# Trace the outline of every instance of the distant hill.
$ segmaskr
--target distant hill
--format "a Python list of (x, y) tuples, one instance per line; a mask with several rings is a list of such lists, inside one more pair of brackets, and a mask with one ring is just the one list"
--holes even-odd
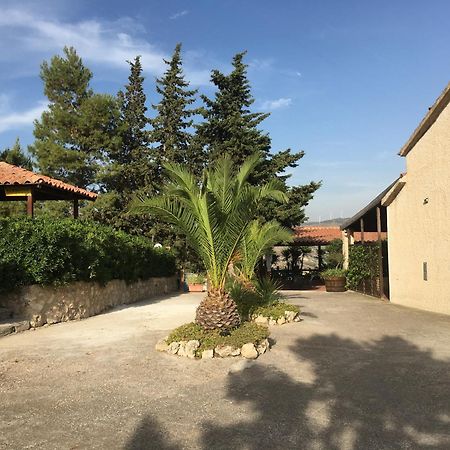
[(302, 225), (311, 226), (322, 226), (326, 227), (339, 226), (347, 220), (347, 218), (332, 218), (334, 219), (324, 220), (320, 222), (315, 222), (309, 221)]

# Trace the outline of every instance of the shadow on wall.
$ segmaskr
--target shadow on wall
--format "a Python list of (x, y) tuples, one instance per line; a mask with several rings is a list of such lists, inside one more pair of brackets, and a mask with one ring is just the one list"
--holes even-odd
[[(311, 363), (315, 376), (311, 383), (296, 381), (286, 374), (270, 366), (255, 365), (241, 372), (230, 375), (226, 397), (235, 404), (247, 404), (249, 410), (257, 412), (257, 420), (244, 421), (222, 426), (212, 421), (201, 424), (201, 443), (198, 448), (211, 449), (348, 449), (450, 449), (450, 392), (449, 385), (450, 363), (433, 358), (431, 352), (421, 350), (411, 343), (399, 337), (386, 337), (374, 343), (364, 344), (330, 335), (298, 340), (291, 350), (300, 359)], [(169, 442), (154, 420), (147, 416), (138, 427), (126, 448), (127, 450), (156, 448), (172, 450), (186, 448)]]

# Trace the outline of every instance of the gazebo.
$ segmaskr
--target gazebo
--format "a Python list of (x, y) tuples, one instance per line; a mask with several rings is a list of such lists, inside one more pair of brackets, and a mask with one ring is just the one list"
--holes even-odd
[(28, 216), (33, 217), (34, 213), (34, 201), (64, 200), (73, 202), (73, 217), (78, 218), (78, 208), (80, 200), (96, 201), (97, 194), (50, 177), (33, 172), (4, 162), (0, 162), (0, 202), (9, 201), (26, 201), (27, 205), (27, 212)]

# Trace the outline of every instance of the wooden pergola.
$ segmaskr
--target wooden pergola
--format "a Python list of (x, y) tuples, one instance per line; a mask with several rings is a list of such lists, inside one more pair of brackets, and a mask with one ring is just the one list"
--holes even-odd
[(35, 201), (41, 201), (64, 200), (73, 202), (73, 214), (74, 218), (78, 217), (79, 200), (83, 200), (96, 201), (97, 194), (50, 177), (33, 172), (4, 162), (0, 162), (0, 202), (9, 201), (25, 201), (27, 205), (27, 212), (28, 216), (33, 217), (34, 213), (34, 205)]

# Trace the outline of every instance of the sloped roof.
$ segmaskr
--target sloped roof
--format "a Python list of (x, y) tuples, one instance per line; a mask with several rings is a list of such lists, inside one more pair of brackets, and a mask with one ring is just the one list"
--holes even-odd
[(33, 172), (4, 162), (0, 162), (0, 186), (43, 186), (73, 194), (77, 197), (91, 200), (95, 200), (97, 198), (97, 194), (50, 177)]
[[(294, 228), (294, 242), (298, 245), (327, 245), (336, 239), (342, 239), (342, 232), (340, 227), (303, 226), (302, 226)], [(377, 232), (364, 232), (364, 240), (367, 242), (375, 242), (378, 238)], [(361, 241), (361, 232), (354, 232), (354, 239), (357, 243)], [(381, 236), (385, 236), (384, 232)]]
[(405, 144), (401, 149), (398, 154), (401, 156), (406, 156), (434, 123), (442, 112), (450, 102), (450, 83), (449, 83), (435, 102), (429, 109), (427, 113), (418, 126)]

